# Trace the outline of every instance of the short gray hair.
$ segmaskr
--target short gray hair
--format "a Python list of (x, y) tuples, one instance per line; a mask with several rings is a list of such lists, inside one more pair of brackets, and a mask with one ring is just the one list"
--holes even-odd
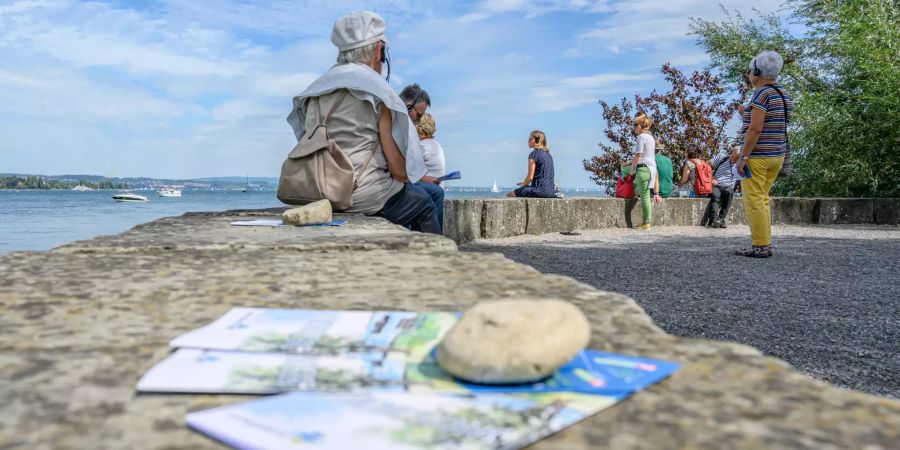
[(336, 61), (338, 65), (351, 63), (362, 64), (366, 64), (374, 57), (375, 48), (380, 41), (365, 46), (345, 51), (339, 53)]
[(780, 73), (783, 67), (783, 58), (776, 51), (764, 51), (752, 59), (749, 65), (751, 72), (757, 68), (760, 72), (760, 77), (768, 79), (775, 79)]

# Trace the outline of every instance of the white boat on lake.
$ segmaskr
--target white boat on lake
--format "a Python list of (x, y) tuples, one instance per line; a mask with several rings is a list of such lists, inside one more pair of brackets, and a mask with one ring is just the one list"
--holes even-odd
[(182, 194), (181, 190), (173, 188), (165, 188), (158, 191), (158, 195), (161, 197), (180, 197), (183, 195)]
[(81, 185), (79, 185), (74, 187), (70, 190), (75, 191), (90, 191), (94, 190), (94, 189), (87, 186)]
[(118, 202), (147, 202), (148, 198), (145, 196), (132, 193), (128, 192), (121, 192), (111, 197)]
[(495, 193), (499, 193), (500, 191), (500, 189), (496, 181), (495, 180), (491, 189), (491, 192)]

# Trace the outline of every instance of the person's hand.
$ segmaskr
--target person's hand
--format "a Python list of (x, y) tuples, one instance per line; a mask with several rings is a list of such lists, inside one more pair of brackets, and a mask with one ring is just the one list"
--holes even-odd
[(659, 204), (662, 202), (662, 199), (659, 194), (654, 194), (653, 199), (654, 203)]
[(741, 174), (742, 177), (745, 172), (744, 168), (746, 164), (746, 161), (742, 159), (739, 159), (735, 167), (738, 174)]
[(520, 186), (524, 186), (524, 183), (520, 182), (518, 183), (516, 183), (516, 185), (522, 187)]

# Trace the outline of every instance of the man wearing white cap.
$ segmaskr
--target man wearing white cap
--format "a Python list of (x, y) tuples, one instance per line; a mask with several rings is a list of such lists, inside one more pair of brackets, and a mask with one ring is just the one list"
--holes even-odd
[(334, 110), (326, 125), (329, 135), (350, 159), (357, 177), (352, 196), (352, 206), (344, 211), (383, 216), (390, 221), (423, 232), (441, 233), (441, 225), (438, 221), (434, 204), (428, 194), (409, 180), (420, 180), (426, 171), (417, 134), (409, 119), (406, 106), (380, 75), (386, 55), (385, 21), (375, 13), (364, 11), (343, 16), (335, 21), (330, 40), (338, 49), (337, 64), (316, 80), (303, 92), (293, 98), (293, 109), (287, 119), (299, 141), (305, 131), (315, 129), (329, 112)]

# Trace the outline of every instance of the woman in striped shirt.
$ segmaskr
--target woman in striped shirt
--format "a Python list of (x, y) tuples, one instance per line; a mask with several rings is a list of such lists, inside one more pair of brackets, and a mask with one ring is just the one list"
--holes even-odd
[(769, 193), (784, 161), (786, 142), (786, 118), (792, 108), (792, 99), (783, 87), (775, 81), (783, 66), (783, 58), (775, 51), (763, 51), (749, 63), (748, 77), (756, 90), (748, 106), (743, 112), (740, 140), (742, 144), (742, 153), (736, 165), (737, 171), (743, 172), (745, 164), (750, 168), (751, 178), (742, 181), (743, 201), (751, 233), (752, 249), (738, 251), (737, 254), (750, 257), (765, 258), (772, 256), (771, 241), (771, 220), (769, 204)]

